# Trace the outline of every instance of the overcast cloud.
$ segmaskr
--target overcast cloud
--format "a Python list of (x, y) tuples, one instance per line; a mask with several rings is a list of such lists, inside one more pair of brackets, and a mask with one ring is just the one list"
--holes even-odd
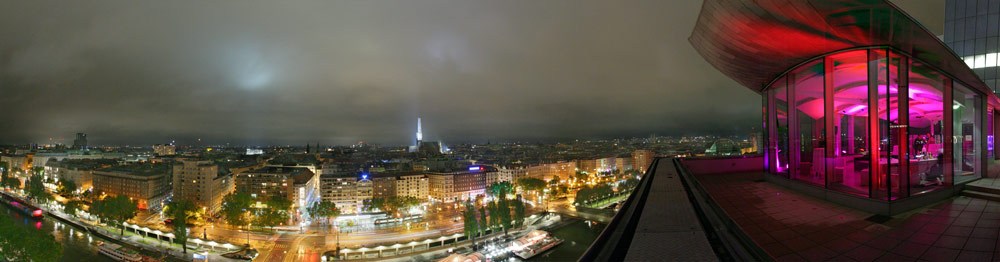
[[(423, 118), (425, 138), (449, 142), (522, 141), (693, 134), (745, 135), (759, 122), (759, 96), (720, 74), (698, 56), (686, 41), (702, 3), (696, 0), (670, 1), (351, 1), (282, 2), (276, 1), (0, 1), (0, 8), (0, 143), (45, 143), (50, 137), (72, 143), (73, 132), (87, 132), (92, 144), (153, 144), (176, 140), (183, 145), (201, 137), (206, 143), (271, 144), (346, 144), (361, 140), (385, 144), (406, 144), (413, 140), (417, 115)], [(927, 26), (939, 33), (944, 1), (901, 1), (895, 1), (919, 18), (935, 21)]]

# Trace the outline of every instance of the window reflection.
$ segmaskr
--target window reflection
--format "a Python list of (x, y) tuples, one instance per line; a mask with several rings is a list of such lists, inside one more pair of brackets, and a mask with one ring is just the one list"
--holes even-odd
[(867, 77), (867, 50), (858, 50), (832, 55), (828, 57), (833, 62), (831, 75), (833, 88), (834, 123), (837, 136), (835, 155), (832, 159), (833, 171), (830, 178), (830, 188), (839, 191), (868, 197), (868, 192), (870, 165), (867, 157), (868, 147), (868, 115), (869, 97)]
[(953, 91), (953, 103), (952, 107), (953, 117), (953, 132), (954, 136), (953, 145), (953, 151), (955, 183), (960, 183), (969, 181), (980, 177), (981, 160), (980, 149), (981, 138), (979, 139), (981, 125), (978, 110), (982, 104), (980, 95), (959, 84), (955, 83)]
[(790, 174), (791, 178), (823, 187), (825, 183), (825, 148), (824, 87), (823, 68), (822, 59), (800, 67), (789, 74), (789, 81), (795, 87), (788, 90), (794, 95), (794, 115), (790, 115), (793, 120), (792, 132), (795, 136), (791, 142), (792, 157), (791, 161), (795, 170)]
[[(980, 177), (983, 171), (983, 150), (994, 150), (992, 140), (993, 122), (984, 123), (984, 101), (981, 95), (957, 83), (952, 87), (952, 80), (926, 64), (884, 49), (843, 51), (808, 63), (792, 70), (764, 91), (763, 108), (764, 127), (768, 148), (765, 153), (766, 167), (769, 173), (837, 191), (865, 197), (887, 200), (922, 194)], [(989, 132), (983, 133), (984, 124)]]
[(787, 178), (789, 163), (789, 153), (787, 149), (788, 145), (788, 118), (787, 87), (786, 89), (787, 80), (784, 77), (775, 83), (772, 90), (769, 92), (772, 96), (772, 100), (774, 104), (773, 114), (773, 118), (776, 122), (775, 126), (773, 139), (775, 139), (775, 154), (777, 157), (774, 166), (777, 174), (783, 174)]
[(944, 126), (944, 104), (945, 81), (950, 81), (938, 72), (918, 61), (912, 61), (909, 72), (909, 85), (908, 96), (909, 104), (908, 143), (910, 144), (909, 153), (913, 157), (910, 166), (910, 192), (914, 195), (928, 192), (941, 187), (949, 179), (945, 179), (944, 164), (943, 130)]

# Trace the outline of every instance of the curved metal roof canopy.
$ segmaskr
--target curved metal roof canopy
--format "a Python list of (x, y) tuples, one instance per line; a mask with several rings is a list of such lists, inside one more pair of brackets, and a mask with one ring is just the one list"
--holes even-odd
[(726, 75), (758, 93), (769, 83), (786, 71), (813, 58), (837, 51), (856, 47), (879, 46), (891, 46), (943, 71), (960, 81), (987, 94), (992, 94), (988, 86), (956, 55), (940, 40), (894, 5), (882, 0), (705, 0), (700, 14), (689, 41), (704, 59)]

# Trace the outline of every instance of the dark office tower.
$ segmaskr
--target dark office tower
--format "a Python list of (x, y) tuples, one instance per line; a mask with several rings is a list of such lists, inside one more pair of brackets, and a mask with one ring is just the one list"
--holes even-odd
[(88, 145), (87, 144), (87, 135), (84, 133), (77, 133), (74, 142), (73, 148), (75, 149), (82, 150), (87, 149)]
[(944, 41), (971, 68), (996, 94), (1000, 77), (1000, 54), (1000, 39), (1000, 0), (946, 0), (945, 18)]

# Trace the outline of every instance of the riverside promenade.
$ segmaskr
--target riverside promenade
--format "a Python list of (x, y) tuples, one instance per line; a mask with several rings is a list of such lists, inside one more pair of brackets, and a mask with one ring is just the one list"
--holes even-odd
[[(47, 204), (39, 204), (25, 197), (10, 191), (0, 190), (0, 194), (16, 197), (29, 202), (42, 210), (44, 214), (81, 230), (94, 234), (107, 241), (116, 243), (134, 249), (151, 258), (169, 261), (193, 261), (195, 253), (204, 254), (212, 261), (237, 261), (224, 257), (220, 254), (239, 250), (243, 246), (228, 244), (223, 244), (232, 248), (216, 248), (215, 251), (204, 248), (208, 246), (197, 244), (195, 238), (189, 238), (186, 254), (180, 245), (173, 243), (168, 239), (149, 237), (149, 233), (142, 235), (144, 231), (135, 229), (139, 226), (127, 227), (123, 235), (120, 228), (102, 225), (97, 221), (80, 218), (63, 213), (61, 205), (54, 201)], [(168, 234), (166, 231), (161, 234)], [(209, 241), (201, 241), (204, 243)]]

